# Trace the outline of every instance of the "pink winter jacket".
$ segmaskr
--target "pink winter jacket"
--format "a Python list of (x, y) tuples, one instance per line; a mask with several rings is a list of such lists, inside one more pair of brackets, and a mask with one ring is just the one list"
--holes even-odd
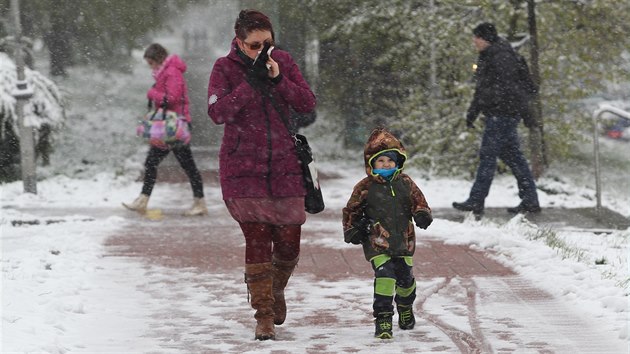
[(170, 55), (165, 60), (161, 66), (152, 73), (155, 79), (155, 84), (147, 93), (147, 97), (153, 101), (154, 107), (159, 107), (162, 105), (165, 95), (167, 100), (167, 109), (172, 110), (184, 116), (189, 123), (191, 120), (189, 109), (189, 102), (186, 82), (183, 75), (187, 68), (186, 64), (178, 55)]
[[(216, 124), (224, 124), (224, 135), (220, 151), (220, 180), (224, 199), (241, 198), (299, 197), (305, 195), (301, 169), (296, 153), (293, 137), (289, 133), (280, 115), (273, 106), (270, 98), (265, 97), (246, 82), (246, 66), (238, 55), (236, 42), (233, 41), (230, 53), (215, 62), (210, 78), (208, 93), (208, 114)], [(289, 118), (289, 106), (298, 112), (308, 113), (314, 111), (316, 99), (296, 64), (287, 52), (275, 49), (271, 56), (279, 65), (282, 78), (278, 83), (271, 85), (269, 90), (277, 107), (285, 118)]]

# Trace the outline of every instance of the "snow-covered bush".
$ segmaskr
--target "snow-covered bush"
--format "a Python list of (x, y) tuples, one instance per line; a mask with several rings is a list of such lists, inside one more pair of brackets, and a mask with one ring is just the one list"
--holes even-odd
[[(64, 100), (56, 84), (37, 71), (25, 68), (25, 78), (29, 86), (33, 91), (33, 96), (24, 103), (24, 124), (35, 128), (35, 144), (38, 157), (42, 157), (46, 164), (51, 148), (51, 132), (62, 125), (65, 119)], [(0, 180), (10, 179), (12, 165), (19, 161), (19, 130), (18, 119), (16, 115), (16, 100), (12, 93), (16, 89), (17, 75), (16, 66), (12, 59), (5, 53), (0, 52), (0, 176)]]

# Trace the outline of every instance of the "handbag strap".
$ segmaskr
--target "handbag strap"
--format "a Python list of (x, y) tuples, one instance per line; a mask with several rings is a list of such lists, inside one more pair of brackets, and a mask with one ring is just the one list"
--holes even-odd
[[(160, 107), (166, 110), (168, 106), (168, 99), (167, 101), (168, 92), (165, 83), (163, 101), (162, 103), (159, 107), (155, 107), (155, 111), (152, 116), (152, 118), (154, 117)], [(185, 80), (183, 77), (183, 73), (182, 75), (182, 85), (181, 106), (182, 106), (181, 110), (182, 116), (185, 116)], [(148, 99), (148, 109), (150, 110), (152, 106), (152, 100)]]
[[(297, 131), (284, 116), (278, 106), (276, 101), (271, 92), (262, 88), (259, 92), (261, 92), (263, 99), (263, 106), (265, 103), (264, 99), (265, 97), (269, 98), (270, 102), (272, 106), (276, 111), (279, 115), (281, 119), (288, 131), (291, 136), (297, 141), (296, 135)], [(247, 70), (248, 66), (253, 64), (254, 60), (250, 58), (237, 47), (237, 55), (241, 58), (243, 67)]]
[(283, 115), (281, 110), (279, 108), (276, 101), (272, 94), (269, 92), (265, 95), (262, 96), (264, 97), (268, 97), (272, 106), (276, 111), (280, 117), (282, 122), (283, 122), (289, 133), (294, 139), (297, 143), (296, 135), (297, 133), (297, 129), (295, 129), (294, 125), (291, 125), (287, 118)]

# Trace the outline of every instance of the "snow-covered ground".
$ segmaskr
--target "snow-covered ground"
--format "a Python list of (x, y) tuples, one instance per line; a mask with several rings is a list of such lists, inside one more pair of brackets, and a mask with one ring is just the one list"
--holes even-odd
[[(186, 352), (177, 349), (175, 337), (171, 346), (146, 334), (155, 326), (154, 314), (165, 312), (169, 301), (177, 301), (179, 307), (204, 318), (206, 325), (219, 324), (225, 320), (212, 314), (217, 308), (234, 306), (243, 309), (249, 307), (243, 297), (220, 297), (209, 308), (207, 301), (211, 295), (194, 287), (190, 279), (202, 277), (207, 284), (223, 277), (231, 278), (224, 286), (241, 288), (242, 284), (228, 274), (204, 274), (153, 266), (148, 277), (145, 264), (137, 259), (110, 257), (102, 242), (139, 219), (125, 216), (119, 203), (138, 194), (140, 184), (127, 175), (104, 172), (88, 180), (55, 176), (39, 182), (39, 195), (23, 195), (21, 182), (1, 186), (2, 220), (2, 352)], [(504, 224), (469, 219), (462, 223), (437, 219), (426, 233), (447, 243), (472, 244), (473, 248), (493, 251), (497, 259), (554, 296), (590, 324), (609, 334), (612, 341), (628, 341), (628, 230), (605, 234), (581, 232), (557, 232), (556, 236), (566, 244), (563, 248), (552, 249), (538, 236), (541, 230), (518, 216)], [(288, 293), (289, 298), (305, 293), (313, 295), (299, 311), (307, 314), (317, 308), (336, 308), (349, 301), (359, 301), (343, 317), (350, 321), (365, 322), (365, 313), (370, 307), (370, 282), (347, 280), (334, 284), (308, 281), (297, 277)], [(340, 173), (340, 178), (323, 182), (328, 209), (338, 210), (345, 204), (353, 185), (363, 172), (357, 163), (323, 162), (322, 169)], [(433, 208), (449, 207), (450, 201), (462, 199), (470, 186), (469, 182), (452, 179), (417, 180)], [(516, 199), (513, 178), (501, 175), (495, 182), (488, 204), (494, 206), (512, 205)], [(366, 342), (362, 349), (369, 352), (374, 343), (364, 325), (359, 324), (337, 339), (328, 337), (329, 350), (342, 351), (344, 347), (357, 341), (345, 337), (351, 334)], [(583, 195), (592, 191), (561, 185), (568, 192), (560, 197), (541, 193), (542, 205), (581, 205), (585, 203)], [(188, 195), (187, 184), (158, 184), (152, 200), (153, 205), (169, 205), (174, 195)], [(161, 281), (174, 282), (183, 296), (155, 301), (147, 289)], [(339, 229), (339, 236), (308, 241), (333, 249), (346, 247)], [(257, 347), (258, 352), (293, 346), (299, 353), (302, 342), (298, 339)], [(222, 208), (218, 187), (205, 186), (208, 202), (214, 208)], [(234, 324), (234, 335), (246, 342), (251, 340), (251, 327)], [(305, 227), (317, 227), (329, 235), (340, 227), (340, 221), (336, 220)], [(435, 301), (425, 303), (425, 310), (440, 314), (445, 304)], [(418, 284), (420, 294), (434, 287), (437, 280), (423, 279)], [(301, 330), (301, 338), (317, 336), (322, 329), (315, 326)], [(414, 343), (412, 338), (400, 334), (396, 343), (403, 348)], [(40, 220), (40, 225), (12, 225), (13, 220), (31, 221)], [(67, 215), (54, 212), (65, 208), (83, 211)], [(27, 210), (46, 210), (49, 216), (29, 214)], [(605, 258), (605, 264), (595, 264)], [(168, 321), (177, 321), (176, 315)]]
[[(72, 102), (66, 129), (58, 137), (51, 167), (39, 169), (38, 195), (23, 195), (21, 182), (0, 185), (0, 217), (2, 290), (1, 352), (73, 352), (185, 352), (146, 334), (155, 325), (153, 315), (166, 309), (168, 300), (156, 301), (143, 290), (160, 281), (175, 281), (183, 295), (177, 304), (205, 319), (206, 323), (222, 321), (207, 305), (208, 296), (193, 286), (191, 279), (202, 276), (208, 282), (222, 278), (221, 274), (197, 274), (154, 266), (149, 277), (141, 260), (110, 257), (104, 244), (105, 239), (138, 221), (124, 215), (119, 202), (132, 200), (140, 190), (140, 183), (135, 181), (147, 148), (133, 136), (133, 123), (144, 106), (144, 93), (150, 82), (150, 73), (137, 54), (138, 65), (129, 76), (113, 73), (100, 73), (92, 68), (73, 68), (69, 79), (60, 83)], [(629, 247), (630, 229), (601, 234), (540, 229), (519, 215), (504, 224), (468, 219), (461, 224), (438, 218), (429, 230), (431, 236), (452, 244), (469, 244), (478, 249), (491, 251), (498, 260), (561, 301), (581, 317), (627, 347), (628, 339)], [(323, 157), (320, 162), (322, 170), (340, 178), (322, 181), (328, 209), (339, 210), (345, 205), (353, 186), (364, 174), (360, 154), (343, 159), (326, 159), (341, 149), (331, 133), (324, 137), (325, 123), (319, 121), (309, 132), (309, 139)], [(589, 165), (567, 166), (557, 164), (539, 182), (541, 207), (592, 207), (595, 201)], [(324, 285), (297, 278), (287, 297), (296, 296), (300, 293), (315, 294), (301, 311), (331, 307), (329, 302), (358, 301), (354, 306), (369, 309), (371, 284), (356, 280)], [(424, 192), (432, 208), (450, 208), (451, 202), (465, 200), (471, 181), (434, 177), (422, 180), (420, 170), (407, 170)], [(514, 206), (519, 200), (512, 176), (497, 176), (485, 205), (492, 207)], [(630, 217), (630, 190), (615, 185), (615, 179), (604, 185), (604, 206)], [(328, 346), (328, 351), (343, 352), (347, 344), (366, 339), (361, 351), (374, 352), (374, 342), (364, 328), (348, 327)], [(611, 161), (622, 161), (619, 170), (609, 164), (605, 172), (628, 183), (627, 143), (604, 141), (603, 152), (618, 156)], [(303, 340), (320, 335), (319, 328), (308, 328), (292, 341), (261, 345), (251, 352), (270, 352), (277, 348), (304, 350)], [(151, 200), (157, 205), (169, 205), (173, 195), (189, 194), (188, 186), (181, 184), (158, 184)], [(209, 205), (222, 208), (219, 188), (205, 184), (205, 190)], [(422, 348), (417, 339), (403, 335), (397, 341), (398, 349)], [(214, 306), (247, 308), (246, 299), (228, 297)], [(251, 327), (234, 324), (233, 337), (251, 341)], [(340, 237), (317, 240), (318, 244), (331, 248), (348, 247)], [(364, 312), (352, 310), (343, 314), (349, 320), (364, 321)], [(435, 287), (435, 280), (424, 280), (418, 283), (419, 292)], [(316, 225), (327, 230), (339, 230), (340, 220)], [(439, 313), (443, 304), (428, 301), (424, 308)], [(229, 347), (212, 347), (213, 352), (228, 351)], [(37, 221), (41, 224), (14, 224), (18, 221)], [(225, 285), (242, 288), (242, 283), (234, 281)], [(70, 216), (54, 210), (75, 210)], [(40, 210), (37, 216), (28, 210)], [(548, 242), (550, 233), (555, 242)]]

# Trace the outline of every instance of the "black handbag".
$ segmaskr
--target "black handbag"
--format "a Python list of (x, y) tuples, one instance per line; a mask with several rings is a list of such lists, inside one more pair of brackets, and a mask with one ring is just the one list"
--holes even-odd
[(306, 189), (307, 193), (305, 197), (305, 211), (311, 214), (315, 214), (324, 210), (325, 206), (318, 178), (317, 172), (311, 148), (305, 136), (300, 134), (294, 134), (297, 155), (302, 167), (304, 185)]
[(303, 177), (304, 186), (306, 190), (305, 203), (305, 211), (310, 214), (316, 214), (324, 210), (325, 206), (318, 178), (317, 171), (312, 151), (305, 136), (300, 134), (295, 133), (290, 124), (283, 115), (276, 105), (273, 96), (269, 95), (272, 105), (280, 116), (289, 133), (294, 139), (297, 156), (301, 166)]

